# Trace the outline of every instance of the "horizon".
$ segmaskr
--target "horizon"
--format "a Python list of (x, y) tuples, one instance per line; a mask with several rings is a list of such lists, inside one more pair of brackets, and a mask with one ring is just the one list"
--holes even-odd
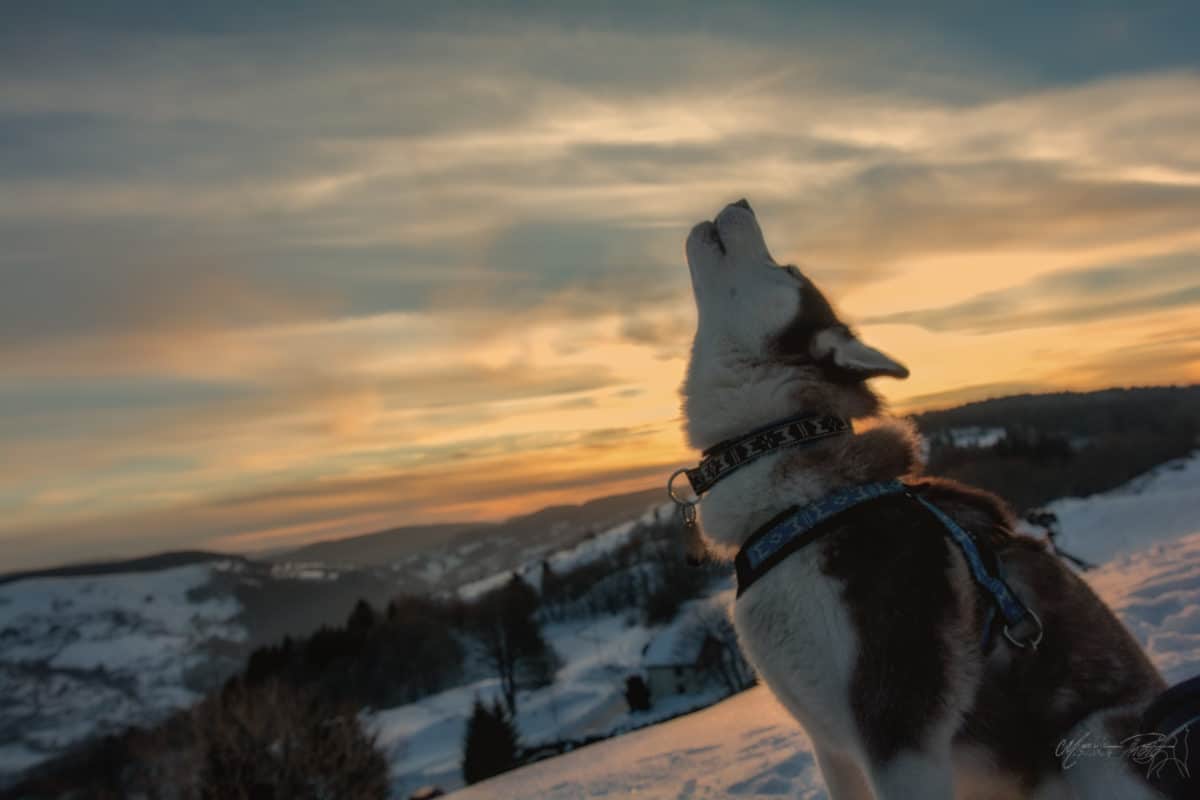
[(609, 4), (602, 7), (370, 4), (347, 14), (315, 3), (170, 9), (134, 1), (114, 9), (78, 4), (16, 10), (0, 37), (0, 229), (8, 246), (0, 261), (0, 539), (8, 571), (177, 550), (259, 553), (412, 525), (494, 521), (654, 486), (694, 456), (682, 437), (678, 394), (695, 320), (682, 243), (691, 225), (745, 195), (782, 262), (799, 263), (865, 338), (912, 369), (909, 381), (874, 383), (897, 414), (948, 407), (990, 396), (1200, 382), (1200, 57), (1194, 47), (1200, 25), (1186, 3), (1150, 11), (1107, 4), (1067, 12), (1018, 3), (999, 13), (944, 5), (918, 17), (877, 3), (797, 9), (787, 4)]
[[(555, 508), (578, 508), (590, 503), (627, 495), (654, 491), (661, 492), (663, 505), (670, 502), (664, 485), (648, 484), (642, 487), (615, 493), (583, 496), (577, 500), (565, 499), (561, 502), (529, 508), (505, 517), (427, 522), (417, 521), (375, 529), (348, 532), (344, 534), (295, 542), (287, 545), (237, 551), (187, 548), (130, 553), (92, 559), (36, 564), (13, 571), (0, 572), (0, 581), (30, 573), (121, 563), (189, 552), (251, 559), (272, 557), (308, 546), (369, 537), (415, 528), (444, 526), (459, 531), (468, 526), (502, 525)], [(953, 410), (986, 403), (1024, 397), (1035, 397), (1113, 391), (1133, 391), (1145, 389), (1183, 389), (1200, 387), (1200, 383), (1150, 385), (1111, 386), (1083, 392), (1072, 390), (1038, 393), (1024, 393), (981, 398), (958, 404), (921, 408), (897, 416), (907, 417)]]

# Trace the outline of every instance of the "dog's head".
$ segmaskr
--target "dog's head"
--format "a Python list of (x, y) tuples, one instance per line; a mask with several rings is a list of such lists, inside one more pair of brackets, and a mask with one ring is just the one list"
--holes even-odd
[(725, 207), (714, 220), (695, 225), (687, 240), (686, 252), (698, 313), (698, 326), (683, 392), (691, 443), (702, 448), (783, 417), (802, 412), (836, 413), (848, 418), (871, 416), (878, 411), (879, 400), (864, 382), (876, 376), (908, 377), (905, 366), (862, 342), (837, 315), (820, 290), (796, 266), (779, 266), (770, 255), (756, 217), (747, 201), (743, 200)]

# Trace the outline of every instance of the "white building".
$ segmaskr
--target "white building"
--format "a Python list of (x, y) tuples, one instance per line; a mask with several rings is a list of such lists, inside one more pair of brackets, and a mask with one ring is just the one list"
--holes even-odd
[(697, 693), (711, 686), (714, 681), (713, 665), (721, 656), (721, 647), (713, 637), (697, 627), (687, 614), (682, 616), (648, 643), (643, 653), (643, 665), (652, 699), (665, 697), (675, 694)]

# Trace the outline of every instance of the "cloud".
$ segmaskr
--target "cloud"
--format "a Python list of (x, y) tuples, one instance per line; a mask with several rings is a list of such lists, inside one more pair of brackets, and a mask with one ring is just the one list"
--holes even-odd
[[(124, 514), (91, 515), (79, 520), (31, 527), (4, 536), (6, 550), (14, 554), (13, 566), (39, 565), (77, 555), (80, 547), (111, 557), (154, 549), (200, 546), (242, 550), (299, 543), (321, 537), (351, 535), (409, 523), (493, 518), (530, 511), (551, 502), (575, 502), (612, 492), (650, 488), (670, 469), (671, 463), (620, 464), (576, 452), (569, 439), (545, 446), (538, 459), (525, 452), (490, 452), (486, 449), (468, 450), (458, 464), (426, 466), (364, 478), (341, 478), (299, 482), (281, 487)], [(643, 442), (654, 433), (637, 428), (624, 430), (614, 429), (583, 437), (591, 449), (621, 449), (621, 441)]]
[(996, 332), (1034, 327), (1059, 326), (1171, 309), (1200, 304), (1200, 252), (1172, 254), (1121, 265), (1109, 265), (1052, 273), (1014, 287), (984, 293), (962, 302), (936, 308), (897, 312), (866, 318), (863, 324), (912, 324), (936, 331)]
[(1071, 249), (1154, 238), (1190, 230), (1188, 220), (1200, 212), (1200, 182), (1193, 186), (1130, 181), (1086, 179), (1075, 176), (1069, 166), (1003, 161), (965, 164), (921, 164), (901, 162), (867, 168), (791, 205), (788, 214), (799, 222), (789, 232), (788, 250), (799, 251), (803, 260), (848, 271), (858, 283), (895, 274), (914, 259), (950, 254), (965, 255), (1011, 248)]
[(1184, 385), (1200, 382), (1200, 329), (1179, 329), (1168, 336), (1146, 337), (1092, 357), (1064, 372), (1064, 379), (1083, 386), (1112, 386), (1154, 385), (1165, 383)]

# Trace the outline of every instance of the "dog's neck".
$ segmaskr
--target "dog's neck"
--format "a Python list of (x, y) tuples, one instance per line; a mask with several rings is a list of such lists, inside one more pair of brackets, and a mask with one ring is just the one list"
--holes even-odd
[(699, 352), (696, 344), (683, 388), (683, 402), (688, 440), (694, 448), (705, 450), (722, 441), (737, 438), (773, 422), (802, 413), (837, 416), (849, 420), (875, 416), (880, 411), (880, 400), (864, 383), (832, 384), (825, 379), (819, 367), (811, 365), (795, 365), (773, 360), (758, 360), (727, 354), (715, 358)]
[[(729, 558), (759, 525), (792, 505), (809, 503), (844, 486), (902, 477), (920, 469), (916, 434), (910, 422), (881, 417), (860, 433), (835, 437), (798, 448), (782, 450), (763, 457), (718, 482), (699, 505), (701, 526), (707, 545), (717, 554)], [(834, 385), (816, 382), (808, 369), (766, 363), (759, 365), (744, 365), (733, 375), (698, 374), (690, 369), (684, 389), (688, 436), (693, 446), (703, 449), (798, 413), (830, 414), (849, 419), (862, 418), (878, 411), (879, 401), (864, 384)]]

